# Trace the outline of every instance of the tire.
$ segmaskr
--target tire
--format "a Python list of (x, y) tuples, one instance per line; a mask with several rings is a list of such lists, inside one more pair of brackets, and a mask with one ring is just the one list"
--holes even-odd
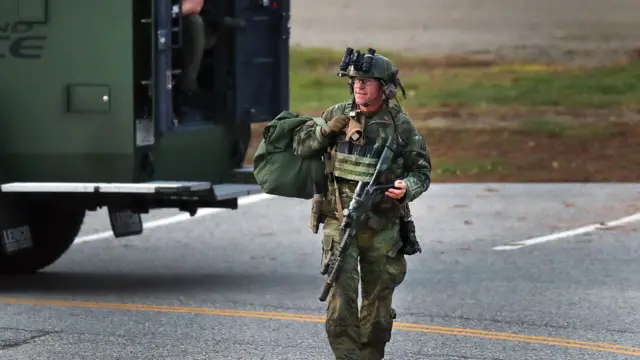
[(80, 208), (72, 205), (66, 205), (60, 201), (34, 201), (28, 205), (28, 222), (33, 242), (33, 247), (12, 255), (6, 255), (0, 251), (0, 274), (31, 274), (41, 270), (51, 265), (61, 257), (72, 245), (82, 226), (86, 212), (84, 208)]

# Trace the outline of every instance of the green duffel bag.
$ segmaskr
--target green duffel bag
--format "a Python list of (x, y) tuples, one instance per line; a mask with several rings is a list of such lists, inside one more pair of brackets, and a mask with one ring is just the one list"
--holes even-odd
[(326, 121), (320, 117), (301, 116), (294, 112), (284, 111), (268, 124), (263, 131), (263, 138), (260, 143), (253, 158), (254, 168), (253, 172), (256, 179), (261, 188), (265, 193), (278, 196), (303, 199), (311, 199), (314, 194), (313, 184), (323, 181), (324, 175), (324, 165), (321, 152), (316, 155), (308, 156), (298, 156), (293, 153), (293, 131), (301, 125), (312, 120), (321, 126), (326, 127)]

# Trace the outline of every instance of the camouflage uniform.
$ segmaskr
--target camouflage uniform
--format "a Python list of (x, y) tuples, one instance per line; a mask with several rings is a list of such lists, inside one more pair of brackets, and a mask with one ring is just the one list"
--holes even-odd
[[(347, 208), (359, 180), (366, 180), (376, 166), (376, 160), (365, 158), (385, 145), (387, 138), (397, 132), (406, 144), (403, 154), (397, 157), (384, 183), (392, 183), (397, 179), (403, 179), (407, 186), (405, 195), (400, 201), (386, 196), (372, 209), (372, 225), (357, 233), (344, 259), (342, 269), (328, 298), (328, 311), (326, 321), (326, 333), (336, 359), (370, 360), (383, 358), (386, 344), (390, 339), (395, 312), (392, 308), (392, 296), (396, 287), (402, 283), (406, 275), (407, 265), (399, 233), (399, 217), (403, 206), (414, 200), (428, 189), (430, 182), (431, 163), (426, 143), (417, 132), (409, 118), (398, 105), (390, 106), (386, 100), (384, 106), (375, 113), (366, 115), (363, 130), (365, 141), (362, 145), (350, 144), (343, 131), (334, 142), (323, 135), (314, 123), (307, 123), (298, 130), (294, 138), (294, 151), (300, 155), (309, 155), (328, 149), (333, 151), (335, 161), (326, 196), (321, 208), (324, 219), (322, 246), (323, 251), (322, 262), (328, 261), (331, 254), (338, 247), (341, 240), (339, 207)], [(354, 74), (353, 68), (349, 76), (374, 77), (387, 82), (389, 71), (395, 68), (388, 59), (375, 54), (371, 74)], [(330, 107), (321, 115), (327, 122), (336, 117), (348, 113), (357, 106), (353, 99)], [(358, 281), (362, 280), (362, 306), (358, 312)]]

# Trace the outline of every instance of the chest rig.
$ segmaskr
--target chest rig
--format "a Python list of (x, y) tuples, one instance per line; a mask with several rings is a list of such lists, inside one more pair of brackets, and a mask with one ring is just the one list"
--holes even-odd
[[(346, 107), (347, 111), (342, 112), (352, 118), (345, 132), (345, 136), (337, 140), (336, 144), (328, 148), (324, 156), (325, 172), (328, 181), (332, 184), (329, 188), (333, 187), (336, 208), (335, 215), (341, 223), (343, 219), (343, 207), (338, 183), (350, 183), (354, 186), (360, 181), (369, 181), (374, 174), (381, 151), (385, 145), (387, 136), (397, 136), (394, 109), (387, 109), (390, 113), (390, 121), (386, 117), (369, 122), (369, 135), (378, 135), (374, 137), (368, 136), (365, 128), (367, 124), (366, 119), (359, 112), (351, 110)], [(421, 252), (421, 248), (415, 233), (415, 228), (408, 204), (399, 206), (397, 216), (399, 223), (399, 236), (402, 242), (401, 252), (406, 255), (411, 255)], [(310, 226), (312, 233), (317, 233), (319, 229), (319, 224), (324, 222), (324, 218), (332, 212), (333, 206), (327, 206), (326, 199), (319, 194), (312, 199), (312, 209)], [(372, 132), (371, 125), (378, 121), (383, 122), (392, 121), (393, 131), (392, 135), (381, 127)], [(375, 214), (370, 213), (368, 222), (370, 227), (376, 230), (380, 229), (382, 224)], [(388, 200), (391, 204), (395, 200)]]
[(366, 136), (365, 133), (366, 119), (357, 112), (352, 110), (349, 115), (351, 119), (346, 130), (346, 136), (338, 139), (335, 145), (328, 150), (331, 155), (331, 162), (327, 162), (327, 173), (332, 173), (334, 177), (341, 180), (358, 182), (359, 181), (370, 181), (376, 167), (378, 159), (375, 153), (375, 151), (380, 149), (380, 145), (376, 143), (376, 139)]
[[(325, 157), (325, 172), (330, 183), (329, 189), (334, 193), (328, 196), (335, 200), (335, 215), (342, 222), (343, 208), (343, 203), (340, 189), (343, 189), (343, 196), (354, 190), (359, 181), (370, 181), (375, 171), (380, 156), (389, 136), (396, 136), (395, 125), (392, 113), (390, 120), (388, 116), (381, 117), (375, 115), (368, 120), (359, 110), (352, 110), (347, 108), (344, 112), (351, 119), (343, 134), (336, 140), (335, 144), (328, 148)], [(381, 220), (372, 212), (368, 213), (370, 227), (376, 230), (380, 229), (382, 225)], [(388, 128), (391, 123), (394, 128), (391, 134)], [(382, 201), (391, 202), (390, 198)], [(387, 112), (392, 109), (381, 110)]]

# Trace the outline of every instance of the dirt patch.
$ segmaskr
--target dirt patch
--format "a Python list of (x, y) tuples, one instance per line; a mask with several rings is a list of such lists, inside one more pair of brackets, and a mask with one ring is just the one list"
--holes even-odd
[[(433, 182), (637, 182), (640, 169), (640, 125), (638, 113), (629, 113), (622, 110), (578, 110), (570, 111), (558, 109), (547, 111), (536, 109), (535, 117), (531, 117), (531, 110), (503, 109), (499, 110), (502, 117), (485, 115), (485, 126), (478, 126), (484, 122), (461, 115), (450, 117), (442, 116), (437, 124), (430, 117), (414, 117), (415, 126), (427, 140), (432, 158)], [(253, 136), (246, 162), (250, 163), (259, 142), (265, 124), (255, 124), (253, 130)], [(552, 117), (553, 113), (563, 115), (560, 121)], [(433, 110), (423, 110), (424, 114), (433, 114)], [(411, 113), (421, 113), (418, 108)], [(516, 116), (523, 111), (523, 117)]]
[(435, 181), (448, 182), (484, 181), (491, 182), (636, 182), (640, 168), (640, 157), (636, 156), (640, 148), (640, 124), (616, 124), (611, 126), (614, 130), (605, 135), (600, 135), (592, 137), (575, 134), (558, 134), (553, 132), (499, 129), (432, 129), (423, 131), (428, 139), (433, 158), (434, 176)]

